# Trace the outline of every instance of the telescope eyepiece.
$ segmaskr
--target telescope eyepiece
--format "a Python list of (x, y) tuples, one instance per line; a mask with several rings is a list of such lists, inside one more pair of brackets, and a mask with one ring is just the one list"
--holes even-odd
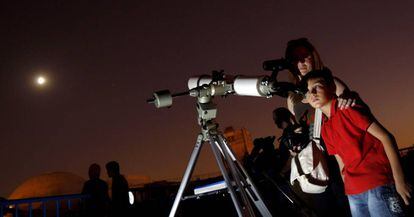
[(265, 71), (269, 71), (276, 72), (281, 71), (285, 69), (289, 69), (290, 68), (290, 64), (286, 59), (282, 58), (279, 59), (271, 60), (264, 61), (263, 64), (263, 68)]

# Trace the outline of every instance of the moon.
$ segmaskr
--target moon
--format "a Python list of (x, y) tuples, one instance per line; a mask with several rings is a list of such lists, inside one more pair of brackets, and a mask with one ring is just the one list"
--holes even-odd
[(36, 79), (36, 84), (39, 86), (43, 86), (47, 83), (47, 79), (43, 76), (38, 76)]

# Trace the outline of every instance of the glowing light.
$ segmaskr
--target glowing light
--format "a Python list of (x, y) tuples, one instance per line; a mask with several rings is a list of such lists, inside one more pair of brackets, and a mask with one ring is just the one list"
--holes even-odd
[(129, 202), (132, 206), (134, 203), (134, 196), (132, 192), (130, 191), (128, 192), (129, 198)]
[(39, 85), (43, 85), (47, 82), (46, 81), (45, 77), (41, 76), (39, 76), (36, 80), (37, 84)]
[(34, 81), (36, 86), (42, 87), (47, 85), (45, 84), (49, 83), (48, 82), (47, 78), (43, 75), (37, 75), (39, 76), (35, 77)]

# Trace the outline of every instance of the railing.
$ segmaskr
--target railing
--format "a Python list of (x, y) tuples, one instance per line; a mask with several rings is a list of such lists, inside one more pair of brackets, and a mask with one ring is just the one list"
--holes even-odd
[(62, 203), (66, 203), (68, 211), (72, 210), (72, 205), (73, 201), (77, 201), (81, 202), (84, 198), (85, 199), (91, 196), (88, 195), (78, 194), (73, 194), (69, 195), (65, 195), (45, 197), (31, 198), (20, 199), (0, 201), (0, 217), (2, 217), (7, 213), (5, 212), (10, 212), (14, 213), (14, 217), (19, 217), (19, 206), (26, 205), (28, 206), (28, 216), (31, 217), (33, 216), (33, 204), (37, 203), (41, 203), (42, 217), (46, 217), (47, 209), (47, 205), (51, 203), (55, 203), (56, 212), (57, 213), (53, 216), (60, 217), (61, 211), (61, 207)]
[(404, 156), (408, 154), (409, 152), (414, 151), (414, 143), (412, 146), (400, 149), (399, 150), (401, 156)]

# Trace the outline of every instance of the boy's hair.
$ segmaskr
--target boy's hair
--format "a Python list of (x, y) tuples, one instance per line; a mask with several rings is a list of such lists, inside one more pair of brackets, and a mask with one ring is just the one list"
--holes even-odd
[(310, 79), (322, 78), (325, 81), (326, 85), (330, 87), (335, 86), (334, 79), (330, 70), (326, 68), (325, 68), (321, 70), (314, 70), (306, 74), (302, 79), (300, 83), (300, 87), (302, 90), (302, 91), (306, 92), (308, 91), (308, 87), (307, 86)]

